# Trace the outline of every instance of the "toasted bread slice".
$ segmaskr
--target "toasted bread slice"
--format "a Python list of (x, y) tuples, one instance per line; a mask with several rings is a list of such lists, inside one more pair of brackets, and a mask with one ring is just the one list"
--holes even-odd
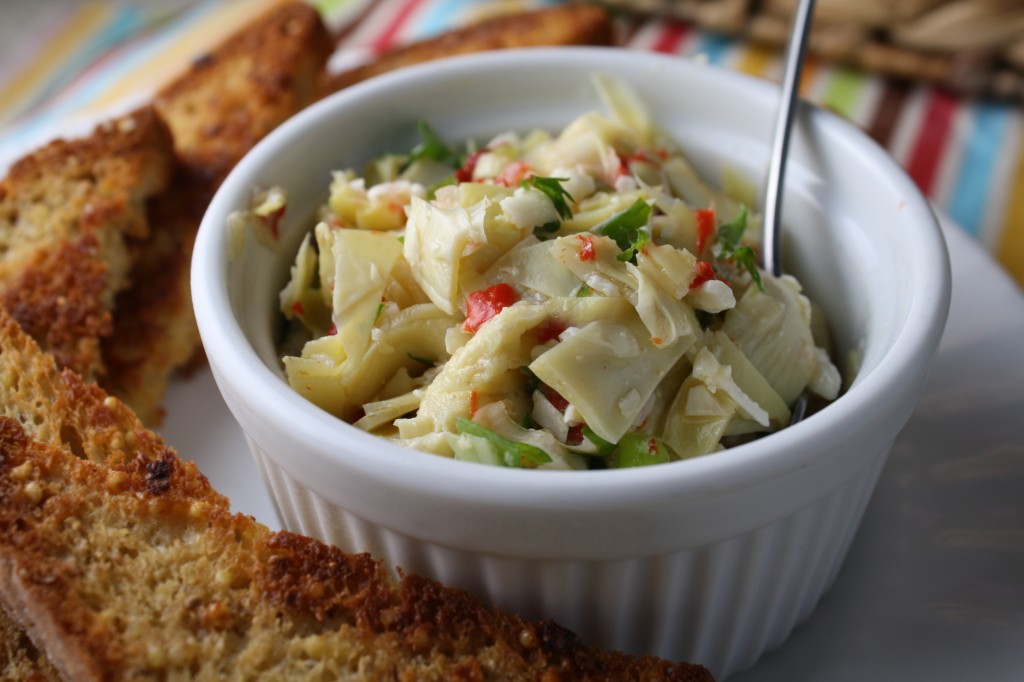
[(274, 8), (235, 34), (207, 55), (199, 58), (186, 73), (161, 90), (155, 98), (155, 106), (167, 121), (172, 131), (178, 155), (188, 167), (217, 184), (248, 150), (274, 128), (314, 99), (318, 82), (333, 48), (331, 37), (315, 9), (303, 2), (290, 2)]
[(145, 108), (99, 126), (90, 136), (72, 141), (58, 140), (17, 161), (0, 184), (0, 300), (63, 367), (70, 368), (91, 379), (103, 374), (100, 340), (112, 332), (111, 312), (117, 294), (129, 285), (131, 258), (128, 239), (145, 239), (149, 233), (145, 202), (165, 187), (174, 161), (169, 131), (153, 109)]
[(65, 449), (77, 457), (104, 464), (113, 472), (134, 472), (141, 469), (148, 472), (153, 489), (159, 489), (168, 477), (177, 475), (188, 481), (188, 490), (192, 497), (226, 505), (227, 501), (213, 489), (209, 482), (191, 462), (182, 462), (159, 435), (147, 429), (124, 403), (108, 394), (95, 384), (87, 383), (75, 372), (58, 368), (52, 356), (41, 351), (38, 345), (4, 309), (0, 308), (0, 415), (19, 422), (33, 439), (51, 446)]
[[(349, 555), (315, 540), (286, 532), (272, 532), (249, 517), (230, 513), (227, 501), (209, 490), (206, 479), (132, 419), (122, 404), (70, 372), (59, 373), (54, 363), (0, 310), (0, 384), (5, 392), (0, 427), (0, 605), (66, 680), (180, 679), (523, 680), (550, 679), (657, 680), (709, 680), (711, 675), (701, 667), (598, 650), (582, 644), (573, 634), (550, 622), (531, 622), (488, 608), (468, 594), (413, 575), (396, 580), (368, 555)], [(23, 647), (8, 656), (12, 660), (31, 651)]]
[(522, 13), (499, 16), (483, 20), (459, 29), (455, 29), (438, 36), (394, 49), (366, 64), (343, 72), (326, 76), (321, 85), (321, 96), (325, 96), (368, 78), (403, 67), (451, 56), (507, 48), (573, 45), (610, 45), (613, 40), (613, 26), (609, 13), (598, 5), (579, 3), (572, 3)]
[(180, 166), (169, 187), (151, 204), (152, 237), (137, 244), (133, 270), (134, 285), (117, 299), (113, 331), (102, 348), (107, 371), (102, 383), (107, 390), (127, 402), (147, 424), (158, 424), (162, 417), (161, 405), (169, 379), (175, 370), (188, 365), (199, 349), (199, 337), (193, 315), (189, 284), (189, 267), (195, 236), (203, 214), (220, 182), (245, 153), (272, 129), (310, 102), (333, 45), (317, 12), (306, 3), (296, 2), (275, 7), (235, 34), (157, 94), (156, 105), (171, 129)]
[(82, 681), (151, 679), (478, 680), (708, 680), (711, 676), (701, 667), (598, 650), (584, 645), (569, 632), (550, 622), (525, 622), (518, 617), (488, 609), (470, 595), (412, 575), (397, 582), (366, 554), (350, 555), (316, 541), (287, 532), (273, 533), (246, 516), (230, 514), (224, 506), (195, 501), (175, 476), (157, 492), (143, 471), (115, 480), (109, 469), (30, 439), (17, 421), (0, 417), (0, 599), (66, 679)]

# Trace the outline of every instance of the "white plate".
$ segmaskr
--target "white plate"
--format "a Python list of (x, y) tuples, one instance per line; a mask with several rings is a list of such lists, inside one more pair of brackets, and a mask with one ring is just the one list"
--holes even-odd
[[(838, 580), (808, 621), (799, 627), (780, 649), (765, 656), (754, 668), (730, 678), (736, 682), (763, 682), (775, 680), (883, 681), (924, 680), (1019, 680), (1024, 676), (1024, 296), (990, 257), (958, 228), (943, 220), (953, 260), (954, 288), (949, 323), (922, 402), (898, 441)], [(209, 370), (172, 385), (167, 401), (168, 417), (161, 432), (186, 458), (193, 458), (219, 491), (231, 498), (234, 508), (275, 529), (281, 526), (242, 435), (220, 397)]]

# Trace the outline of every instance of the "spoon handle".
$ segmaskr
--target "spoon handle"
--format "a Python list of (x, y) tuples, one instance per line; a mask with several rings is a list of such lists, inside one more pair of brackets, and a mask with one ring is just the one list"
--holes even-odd
[(781, 221), (782, 192), (793, 120), (795, 116), (795, 108), (811, 25), (815, 0), (799, 0), (785, 59), (785, 70), (782, 83), (782, 95), (776, 120), (766, 191), (764, 221), (764, 235), (762, 247), (762, 265), (771, 275), (779, 277), (782, 273)]

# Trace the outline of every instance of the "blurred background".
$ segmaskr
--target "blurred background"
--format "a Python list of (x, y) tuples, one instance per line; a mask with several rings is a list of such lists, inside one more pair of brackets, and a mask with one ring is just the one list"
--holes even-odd
[[(1024, 3), (1020, 0), (818, 0), (810, 59), (801, 90), (807, 99), (829, 108), (865, 130), (906, 168), (936, 207), (975, 239), (1024, 287)], [(0, 0), (0, 165), (58, 134), (76, 133), (105, 114), (136, 103), (237, 26), (278, 0), (120, 0), (113, 2), (62, 0)], [(654, 50), (707, 61), (770, 80), (780, 78), (779, 52), (787, 37), (794, 0), (604, 0), (616, 13), (616, 42), (628, 49)], [(333, 67), (339, 71), (398, 45), (429, 37), (490, 15), (557, 3), (540, 0), (313, 0), (338, 40)]]

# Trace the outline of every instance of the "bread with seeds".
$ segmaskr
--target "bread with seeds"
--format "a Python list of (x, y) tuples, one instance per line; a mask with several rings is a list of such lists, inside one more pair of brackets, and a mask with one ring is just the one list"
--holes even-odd
[(112, 332), (101, 349), (107, 368), (103, 387), (129, 404), (147, 424), (159, 424), (163, 414), (161, 406), (169, 380), (176, 370), (189, 367), (201, 352), (189, 287), (189, 269), (194, 239), (204, 212), (221, 181), (250, 148), (271, 130), (311, 102), (334, 44), (315, 9), (303, 2), (286, 2), (267, 11), (195, 61), (185, 72), (156, 93), (155, 106), (171, 129), (178, 166), (169, 186), (150, 205), (151, 236), (133, 243), (133, 285), (117, 299)]
[(146, 209), (147, 201), (164, 189), (171, 173), (173, 159), (170, 133), (154, 109), (147, 107), (99, 126), (89, 135), (79, 139), (55, 141), (17, 161), (0, 183), (0, 301), (60, 364), (94, 380), (105, 373), (100, 342), (113, 332), (112, 313), (117, 295), (129, 287), (131, 280), (131, 240), (145, 240), (150, 232)]
[[(226, 500), (212, 493), (199, 473), (162, 445), (158, 437), (139, 430), (116, 399), (102, 398), (100, 388), (84, 386), (75, 374), (60, 371), (17, 326), (0, 312), (5, 415), (0, 416), (0, 605), (64, 679), (80, 681), (157, 679), (366, 680), (711, 680), (704, 667), (605, 651), (586, 646), (573, 634), (550, 622), (530, 622), (486, 606), (467, 593), (412, 575), (394, 577), (367, 554), (350, 555), (320, 542), (288, 532), (272, 532), (248, 516), (231, 514)], [(62, 398), (82, 392), (92, 405), (62, 419), (42, 415), (43, 425), (34, 424), (43, 404), (56, 400), (54, 410), (75, 409)]]

